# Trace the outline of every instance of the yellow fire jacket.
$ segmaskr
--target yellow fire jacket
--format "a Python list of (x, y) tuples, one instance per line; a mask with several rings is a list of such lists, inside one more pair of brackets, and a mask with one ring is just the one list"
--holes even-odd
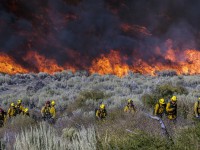
[(135, 113), (135, 107), (133, 106), (128, 106), (128, 105), (124, 107), (124, 112)]
[(16, 108), (15, 107), (11, 107), (9, 108), (7, 113), (8, 117), (11, 117), (16, 116)]
[(194, 112), (196, 117), (198, 117), (200, 114), (200, 101), (198, 101), (194, 103)]
[(162, 104), (164, 105), (157, 103), (154, 108), (154, 115), (159, 115), (159, 116), (163, 114), (165, 112), (166, 108), (166, 104)]
[(172, 104), (172, 102), (168, 102), (166, 108), (167, 113), (168, 117), (168, 119), (172, 120), (176, 119), (177, 115), (177, 104), (175, 103), (176, 104)]
[(56, 110), (54, 106), (51, 106), (50, 111), (50, 115), (51, 113), (52, 118), (55, 118), (56, 114)]

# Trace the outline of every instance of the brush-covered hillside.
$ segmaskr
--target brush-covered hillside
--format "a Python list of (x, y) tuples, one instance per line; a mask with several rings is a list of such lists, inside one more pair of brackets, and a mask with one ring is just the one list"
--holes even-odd
[[(200, 75), (189, 76), (185, 75), (178, 76), (172, 71), (160, 72), (157, 76), (153, 76), (130, 73), (122, 78), (112, 75), (107, 75), (101, 76), (97, 74), (90, 75), (84, 71), (79, 71), (74, 74), (70, 72), (64, 71), (50, 75), (45, 73), (33, 74), (18, 74), (14, 75), (0, 74), (0, 102), (3, 109), (7, 110), (11, 102), (17, 102), (18, 99), (21, 99), (24, 106), (29, 108), (30, 113), (30, 117), (18, 115), (6, 121), (4, 127), (0, 128), (1, 145), (2, 149), (31, 150), (63, 150), (68, 149), (85, 150), (136, 149), (192, 149), (199, 149), (200, 145), (200, 124), (193, 118), (193, 105), (200, 95)], [(147, 114), (152, 114), (155, 103), (161, 98), (165, 98), (167, 102), (172, 95), (177, 95), (178, 115), (176, 124), (171, 123), (164, 115), (163, 120), (168, 134), (164, 133), (158, 121), (149, 117)], [(50, 124), (42, 121), (40, 111), (46, 100), (55, 100), (57, 113), (55, 124)], [(101, 103), (105, 103), (108, 115), (104, 121), (99, 121), (95, 119), (95, 110)], [(128, 114), (123, 112), (123, 109), (126, 105), (128, 99), (132, 99), (135, 105), (137, 110), (135, 114)]]

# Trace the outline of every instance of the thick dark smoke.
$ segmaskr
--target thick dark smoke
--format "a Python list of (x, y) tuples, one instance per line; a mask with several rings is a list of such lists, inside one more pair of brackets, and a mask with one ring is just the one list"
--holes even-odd
[[(187, 0), (111, 0), (36, 0), (32, 1), (22, 0), (1, 0), (0, 7), (0, 50), (8, 54), (13, 56), (15, 60), (27, 67), (35, 67), (30, 64), (25, 63), (23, 58), (30, 50), (35, 51), (49, 58), (55, 58), (60, 65), (67, 63), (76, 65), (79, 69), (84, 69), (91, 65), (91, 61), (104, 53), (108, 53), (112, 49), (118, 49), (122, 55), (128, 55), (131, 62), (136, 57), (140, 57), (147, 61), (153, 57), (160, 61), (164, 61), (155, 53), (155, 47), (160, 46), (163, 53), (167, 48), (164, 43), (170, 38), (173, 42), (173, 48), (181, 50), (188, 48), (194, 48), (199, 49), (200, 25), (200, 0), (195, 0), (191, 2)], [(137, 31), (129, 32), (122, 31), (122, 24), (127, 24), (135, 26), (144, 26), (150, 34), (146, 35)]]

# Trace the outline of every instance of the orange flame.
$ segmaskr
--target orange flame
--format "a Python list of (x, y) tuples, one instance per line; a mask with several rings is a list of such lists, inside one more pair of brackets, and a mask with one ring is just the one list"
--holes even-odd
[[(114, 74), (120, 77), (127, 75), (129, 71), (136, 72), (138, 72), (144, 74), (156, 75), (156, 72), (160, 71), (169, 70), (173, 70), (177, 72), (177, 74), (187, 74), (191, 75), (196, 74), (200, 74), (200, 69), (199, 71), (200, 65), (200, 52), (196, 50), (185, 50), (182, 54), (178, 53), (175, 53), (175, 51), (171, 49), (169, 49), (164, 56), (165, 59), (171, 62), (170, 64), (167, 64), (159, 62), (153, 62), (152, 64), (148, 64), (148, 63), (141, 59), (136, 60), (138, 61), (132, 62), (132, 65), (128, 65), (128, 64), (122, 61), (123, 60), (118, 51), (116, 51), (112, 50), (108, 55), (101, 55), (101, 57), (93, 61), (90, 69), (90, 73), (98, 73), (102, 75), (105, 74)], [(180, 61), (180, 57), (178, 57), (178, 55), (183, 55), (183, 57)]]
[[(119, 51), (112, 50), (107, 54), (103, 54), (98, 58), (92, 61), (92, 65), (88, 69), (91, 74), (98, 73), (102, 75), (107, 74), (114, 74), (120, 77), (127, 75), (129, 71), (138, 72), (144, 74), (156, 75), (156, 71), (172, 70), (176, 71), (178, 75), (179, 74), (187, 74), (191, 75), (196, 74), (200, 74), (200, 51), (196, 50), (188, 50), (182, 51), (174, 50), (170, 47), (164, 54), (160, 53), (159, 47), (157, 49), (158, 53), (157, 54), (161, 56), (166, 61), (164, 63), (160, 62), (156, 62), (155, 60), (149, 61), (153, 63), (149, 63), (139, 58), (136, 59), (132, 62), (127, 63), (128, 57), (126, 56), (122, 56)], [(78, 69), (67, 62), (63, 67), (57, 64), (56, 60), (52, 59), (47, 59), (42, 55), (34, 51), (30, 51), (27, 55), (23, 60), (28, 63), (31, 64), (37, 68), (37, 72), (45, 72), (51, 74), (64, 70), (68, 69), (74, 72)], [(14, 61), (14, 59), (6, 54), (0, 52), (0, 72), (5, 73), (11, 74), (32, 72), (34, 70), (24, 68), (24, 67)]]
[[(114, 74), (121, 77), (122, 76), (127, 74), (129, 70), (130, 70), (128, 65), (122, 62), (123, 59), (120, 55), (118, 51), (111, 50), (111, 52), (106, 56), (102, 54), (100, 58), (93, 61), (92, 63), (92, 67), (89, 68), (90, 73), (98, 73), (102, 75), (107, 74)], [(125, 56), (124, 59), (126, 59)]]
[(63, 70), (64, 70), (64, 68), (58, 65), (56, 61), (57, 60), (52, 59), (48, 59), (34, 51), (29, 51), (29, 53), (27, 55), (24, 59), (24, 61), (28, 62), (32, 64), (34, 64), (34, 66), (36, 66), (40, 73), (41, 72), (45, 72), (51, 74), (55, 72), (59, 72)]
[(200, 52), (195, 50), (186, 50), (184, 53), (185, 58), (185, 62), (181, 63), (182, 67), (182, 72), (179, 73), (192, 74), (200, 74)]
[(27, 70), (18, 64), (16, 63), (15, 62), (12, 58), (5, 54), (4, 53), (0, 53), (0, 72), (3, 73), (13, 74), (20, 73), (26, 73), (29, 71)]
[(156, 73), (157, 71), (172, 70), (176, 71), (178, 75), (183, 74), (190, 74), (188, 75), (200, 74), (200, 69), (199, 71), (200, 63), (200, 51), (194, 50), (186, 50), (182, 52), (178, 51), (179, 52), (175, 52), (175, 50), (170, 49), (168, 50), (167, 50), (165, 55), (164, 56), (165, 59), (171, 61), (171, 63), (169, 64), (167, 64), (159, 62), (154, 62), (154, 63), (150, 65), (143, 61), (140, 62), (140, 65), (136, 64), (134, 67), (133, 71), (139, 71), (140, 73), (147, 74), (156, 75)]

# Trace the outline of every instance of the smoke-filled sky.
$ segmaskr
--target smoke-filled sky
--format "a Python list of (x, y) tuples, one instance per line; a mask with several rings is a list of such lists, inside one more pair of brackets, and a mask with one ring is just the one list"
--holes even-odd
[(34, 0), (30, 1), (24, 0), (1, 0), (0, 7), (0, 51), (8, 54), (14, 57), (17, 62), (27, 67), (33, 65), (25, 62), (23, 58), (27, 55), (28, 51), (36, 51), (47, 58), (52, 58), (56, 60), (60, 66), (66, 63), (72, 63), (76, 66), (81, 69), (87, 66), (91, 65), (91, 61), (103, 54), (109, 53), (113, 49), (119, 51), (121, 55), (128, 55), (127, 63), (139, 57), (146, 60), (153, 57), (159, 61), (163, 60), (157, 54), (155, 49), (159, 46), (163, 53), (167, 48), (166, 41), (170, 39), (173, 43), (173, 48), (181, 50), (192, 48), (199, 49), (200, 29), (200, 0), (195, 0), (191, 1), (185, 0), (101, 0)]

